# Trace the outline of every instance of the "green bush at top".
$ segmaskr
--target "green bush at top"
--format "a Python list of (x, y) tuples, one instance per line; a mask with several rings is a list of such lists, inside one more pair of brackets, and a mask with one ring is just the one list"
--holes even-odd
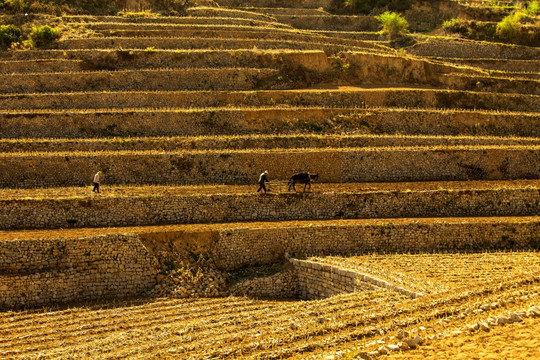
[(49, 27), (48, 25), (37, 27), (32, 25), (32, 30), (29, 36), (36, 47), (45, 46), (49, 44), (58, 38), (59, 38), (60, 34), (59, 30), (54, 28)]
[(389, 11), (374, 17), (380, 22), (380, 26), (383, 32), (388, 34), (391, 36), (403, 35), (407, 33), (409, 25), (406, 19), (399, 14), (391, 11)]
[(527, 14), (535, 16), (538, 15), (540, 15), (540, 5), (539, 1), (532, 1), (528, 3), (527, 2), (526, 10)]
[(21, 41), (22, 32), (21, 29), (14, 25), (0, 25), (0, 47), (5, 48), (10, 47), (12, 43), (16, 43)]
[(519, 36), (521, 29), (521, 21), (526, 15), (522, 12), (517, 12), (507, 16), (501, 21), (497, 24), (496, 32), (497, 36), (504, 40), (510, 40), (514, 39)]
[(368, 14), (375, 8), (382, 8), (386, 7), (389, 11), (397, 11), (402, 12), (409, 9), (413, 0), (343, 0), (343, 4), (345, 8), (349, 9), (352, 13)]

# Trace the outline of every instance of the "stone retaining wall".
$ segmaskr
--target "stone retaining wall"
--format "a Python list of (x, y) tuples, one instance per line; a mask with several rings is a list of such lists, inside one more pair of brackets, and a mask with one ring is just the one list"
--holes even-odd
[(38, 154), (12, 153), (0, 154), (0, 188), (27, 188), (89, 185), (96, 171), (101, 170), (104, 175), (104, 184), (191, 185), (212, 184), (246, 185), (256, 183), (259, 174), (267, 168), (273, 179), (287, 181), (291, 175), (300, 172), (319, 173), (319, 181), (328, 183), (479, 180), (540, 179), (540, 167), (533, 165), (540, 163), (540, 147), (531, 145), (506, 147), (491, 146), (471, 147), (368, 148), (328, 149), (293, 149), (230, 151), (170, 152), (157, 151), (141, 152), (125, 152), (47, 153)]
[[(217, 2), (220, 6), (227, 7), (240, 7), (238, 6), (247, 7), (275, 7), (282, 8), (291, 7), (291, 3), (290, 0), (218, 0)], [(321, 8), (327, 9), (332, 6), (333, 0), (298, 0), (294, 2), (294, 7), (303, 8)]]
[(160, 194), (115, 198), (25, 199), (0, 201), (0, 229), (11, 229), (130, 226), (141, 225), (232, 222), (255, 221), (269, 221), (327, 219), (421, 217), (504, 216), (529, 216), (540, 214), (540, 194), (536, 188), (481, 190), (443, 190), (394, 192), (386, 191), (351, 193), (269, 193), (265, 195), (256, 194), (254, 185), (253, 194), (190, 195), (165, 195)]
[[(282, 261), (287, 254), (294, 256), (353, 254), (380, 252), (418, 252), (540, 248), (540, 219), (534, 218), (529, 220), (515, 221), (510, 219), (497, 222), (489, 221), (415, 220), (411, 221), (397, 220), (395, 224), (388, 220), (367, 224), (336, 224), (280, 227), (260, 229), (247, 228), (210, 232), (142, 233), (138, 235), (111, 235), (74, 239), (45, 239), (13, 240), (0, 242), (0, 308), (13, 308), (74, 301), (97, 300), (107, 297), (124, 297), (144, 294), (156, 284), (157, 260), (152, 254), (174, 247), (179, 254), (186, 252), (179, 247), (211, 257), (221, 270), (231, 270), (247, 266)], [(330, 296), (338, 293), (378, 287), (387, 288), (415, 298), (420, 295), (370, 276), (314, 263), (293, 260), (294, 271), (290, 269), (268, 278), (250, 280), (230, 289), (233, 294), (260, 297), (285, 298), (314, 298)]]
[(290, 259), (295, 269), (298, 283), (299, 295), (301, 299), (316, 299), (325, 298), (339, 294), (360, 291), (365, 289), (382, 288), (401, 293), (412, 298), (417, 298), (423, 295), (380, 279), (351, 270), (339, 268), (331, 265), (323, 264), (311, 261), (305, 261), (294, 259)]
[(536, 146), (540, 145), (540, 138), (492, 137), (464, 137), (414, 136), (399, 135), (395, 136), (379, 135), (328, 135), (324, 136), (307, 134), (298, 134), (294, 135), (275, 135), (191, 137), (125, 138), (99, 139), (33, 139), (29, 141), (22, 141), (18, 139), (0, 140), (0, 152), (57, 152), (120, 151), (175, 151), (182, 149), (189, 151), (219, 151), (253, 149), (296, 149), (309, 148), (318, 149), (331, 148), (415, 147), (468, 146), (510, 146), (519, 145)]
[(252, 279), (235, 285), (229, 290), (230, 294), (236, 296), (247, 296), (257, 298), (282, 299), (296, 299), (299, 295), (299, 286), (296, 269), (288, 269), (272, 276)]
[(358, 16), (336, 15), (273, 15), (279, 22), (293, 26), (294, 28), (312, 30), (334, 30), (338, 29), (341, 31), (377, 31), (379, 28), (379, 22), (372, 16)]
[(494, 113), (459, 111), (400, 110), (312, 108), (276, 109), (225, 109), (182, 111), (167, 110), (155, 111), (140, 110), (128, 111), (56, 112), (52, 113), (36, 111), (25, 113), (0, 113), (0, 138), (83, 138), (111, 136), (189, 136), (282, 133), (300, 132), (310, 129), (320, 129), (322, 133), (348, 131), (370, 134), (402, 134), (500, 136), (540, 137), (540, 117), (532, 114), (516, 113)]
[(151, 289), (156, 283), (157, 271), (154, 260), (143, 245), (138, 237), (127, 235), (109, 235), (78, 239), (59, 239), (13, 240), (0, 242), (0, 308), (14, 308), (86, 300), (97, 300), (109, 297), (123, 297), (139, 295)]
[(407, 49), (408, 52), (414, 55), (434, 57), (476, 59), (491, 59), (489, 58), (504, 59), (534, 60), (540, 58), (540, 51), (538, 48), (513, 45), (509, 45), (477, 42), (471, 41), (442, 41), (430, 40), (432, 41), (419, 43)]
[(486, 222), (463, 222), (435, 220), (431, 223), (426, 220), (394, 223), (388, 220), (373, 224), (339, 225), (318, 225), (298, 227), (284, 227), (269, 229), (233, 229), (221, 232), (217, 243), (213, 246), (212, 255), (217, 265), (225, 269), (231, 269), (258, 264), (264, 264), (276, 262), (287, 254), (293, 257), (322, 256), (331, 254), (340, 255), (375, 253), (390, 253), (458, 251), (475, 251), (505, 249), (540, 249), (540, 219), (527, 222), (514, 222), (510, 220), (498, 223)]
[(516, 94), (499, 94), (450, 90), (414, 89), (356, 89), (349, 91), (324, 90), (318, 91), (290, 91), (281, 90), (259, 91), (218, 91), (142, 92), (102, 92), (47, 94), (20, 94), (10, 95), (0, 94), (0, 101), (4, 110), (61, 109), (97, 109), (122, 109), (135, 111), (139, 108), (171, 109), (184, 108), (234, 107), (242, 109), (252, 107), (318, 107), (339, 108), (348, 107), (353, 108), (378, 107), (401, 108), (495, 110), (502, 112), (507, 111), (519, 111), (532, 113), (540, 111), (540, 96)]
[(452, 63), (459, 64), (487, 69), (503, 71), (514, 72), (523, 72), (536, 73), (540, 67), (540, 60), (509, 60), (487, 59), (452, 59)]
[(150, 70), (146, 69), (134, 71), (129, 70), (110, 72), (89, 72), (42, 74), (26, 74), (0, 75), (0, 93), (66, 92), (77, 91), (138, 91), (142, 90), (151, 91), (204, 90), (213, 89), (233, 89), (244, 90), (262, 88), (286, 88), (284, 81), (278, 81), (279, 71), (271, 69), (187, 69), (165, 70)]
[[(168, 38), (164, 37), (142, 38), (135, 38), (131, 37), (123, 38), (119, 37), (115, 38), (93, 38), (71, 39), (62, 40), (57, 43), (59, 49), (66, 50), (92, 49), (97, 50), (123, 49), (127, 48), (132, 49), (145, 49), (152, 47), (158, 50), (162, 49), (166, 50), (187, 49), (224, 50), (239, 50), (256, 48), (263, 50), (276, 50), (280, 49), (293, 50), (323, 50), (329, 53), (337, 53), (343, 51), (351, 50), (351, 46), (347, 44), (339, 44), (339, 41), (326, 43), (324, 42), (289, 40), (260, 39), (200, 38)], [(362, 47), (356, 47), (355, 50), (362, 50)], [(376, 45), (371, 44), (370, 47), (376, 48)]]

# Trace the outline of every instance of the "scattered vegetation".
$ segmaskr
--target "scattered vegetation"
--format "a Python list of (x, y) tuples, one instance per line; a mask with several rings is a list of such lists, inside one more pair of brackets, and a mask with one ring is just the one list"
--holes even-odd
[[(0, 25), (0, 48), (5, 49), (16, 45), (24, 48), (43, 47), (51, 45), (56, 40), (60, 37), (60, 33), (59, 29), (53, 28), (47, 25), (39, 26), (25, 26), (23, 30), (17, 26), (12, 24), (7, 25)], [(27, 40), (23, 39), (27, 38)]]
[(525, 14), (521, 12), (517, 12), (507, 16), (500, 22), (497, 25), (497, 35), (504, 39), (511, 40), (516, 38), (520, 32), (521, 26), (521, 22), (525, 15)]
[(385, 33), (393, 37), (406, 34), (408, 31), (409, 24), (405, 18), (399, 14), (391, 11), (388, 11), (375, 17), (380, 23), (381, 30)]
[(0, 9), (11, 13), (16, 13), (25, 11), (28, 7), (28, 3), (24, 0), (0, 0)]
[(494, 9), (501, 10), (517, 9), (517, 5), (508, 2), (502, 1), (491, 1), (486, 5)]
[(9, 48), (13, 43), (17, 43), (21, 41), (22, 33), (21, 29), (14, 25), (0, 25), (0, 47), (5, 48)]
[(0, 0), (0, 10), (11, 14), (28, 13), (42, 13), (58, 15), (67, 14), (90, 14), (113, 15), (118, 13), (119, 11), (125, 14), (132, 14), (136, 16), (147, 13), (158, 13), (164, 15), (179, 15), (184, 14), (187, 7), (191, 6), (191, 0), (164, 0), (152, 1), (151, 9), (136, 12), (126, 11), (121, 8), (123, 2), (118, 1), (100, 0)]
[(528, 3), (527, 4), (525, 8), (526, 13), (529, 15), (535, 16), (540, 15), (540, 2), (538, 1), (532, 1)]
[(446, 33), (452, 35), (456, 34), (462, 37), (474, 40), (481, 40), (502, 42), (533, 46), (540, 46), (540, 21), (537, 17), (539, 9), (539, 3), (536, 1), (532, 1), (522, 8), (514, 11), (507, 15), (499, 23), (487, 22), (457, 18), (445, 21), (442, 26)]
[(343, 3), (344, 8), (352, 13), (357, 14), (367, 14), (371, 13), (375, 9), (387, 9), (390, 11), (397, 11), (402, 12), (408, 10), (412, 4), (412, 0), (344, 0)]
[(29, 38), (35, 46), (40, 47), (48, 46), (60, 37), (60, 31), (47, 25), (41, 26), (32, 26), (32, 29)]
[(470, 27), (468, 25), (466, 20), (464, 20), (457, 18), (453, 18), (455, 19), (448, 20), (444, 22), (442, 26), (446, 33), (453, 34), (459, 34), (463, 36), (467, 36), (470, 35), (471, 31)]
[(136, 12), (130, 11), (119, 11), (116, 15), (121, 16), (133, 19), (148, 18), (157, 17), (160, 15), (157, 13), (153, 12), (150, 10), (147, 10), (143, 11)]

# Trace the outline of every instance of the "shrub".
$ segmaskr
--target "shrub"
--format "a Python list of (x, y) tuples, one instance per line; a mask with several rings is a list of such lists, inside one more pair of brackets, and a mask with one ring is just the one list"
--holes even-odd
[(516, 38), (520, 34), (521, 26), (521, 21), (525, 16), (525, 14), (521, 12), (517, 12), (507, 16), (497, 24), (496, 33), (498, 37), (504, 40), (510, 40)]
[(48, 25), (37, 27), (32, 25), (32, 30), (29, 36), (35, 46), (45, 46), (49, 44), (58, 38), (59, 38), (60, 34), (59, 30), (54, 28), (49, 27)]
[(394, 12), (388, 11), (375, 17), (380, 23), (380, 26), (383, 32), (387, 33), (391, 36), (401, 35), (407, 33), (409, 24), (406, 19), (399, 14)]
[(526, 10), (527, 14), (535, 16), (538, 15), (540, 15), (540, 5), (539, 1), (532, 1), (528, 3), (527, 2)]
[(12, 43), (16, 43), (21, 41), (21, 36), (22, 34), (21, 29), (14, 25), (0, 25), (0, 47), (10, 47)]

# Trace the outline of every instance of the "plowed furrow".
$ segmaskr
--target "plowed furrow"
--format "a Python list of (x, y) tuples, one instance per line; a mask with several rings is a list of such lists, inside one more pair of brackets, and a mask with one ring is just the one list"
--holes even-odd
[[(282, 328), (276, 333), (290, 332), (289, 325), (290, 320), (281, 320), (284, 316), (288, 319), (292, 318), (301, 311), (307, 311), (302, 307), (293, 306), (293, 309), (288, 308), (280, 312), (264, 312), (266, 319), (264, 320), (251, 314), (239, 314), (239, 318), (245, 321), (226, 323), (216, 323), (211, 320), (208, 328), (192, 328), (183, 335), (172, 329), (177, 327), (173, 324), (168, 324), (159, 328), (159, 333), (150, 333), (142, 346), (135, 341), (128, 343), (121, 347), (121, 351), (116, 351), (112, 358), (123, 358), (135, 356), (138, 353), (145, 353), (150, 352), (154, 349), (166, 348), (172, 344), (181, 344), (188, 351), (201, 352), (208, 344), (212, 344), (212, 341), (209, 342), (205, 339), (216, 337), (216, 330), (220, 335), (224, 334), (219, 341), (226, 344), (231, 343), (238, 343), (238, 339), (250, 338), (258, 333), (262, 329), (269, 329), (270, 332), (266, 331), (265, 335), (272, 336), (276, 332), (275, 327)], [(355, 299), (346, 303), (336, 304), (338, 308), (345, 306), (349, 306), (353, 309), (357, 309), (359, 304)], [(325, 303), (325, 313), (333, 314), (332, 308), (328, 308)], [(108, 338), (113, 342), (111, 346), (116, 348), (115, 340), (111, 337)], [(176, 338), (172, 341), (166, 337), (172, 335)]]
[[(223, 301), (222, 303), (210, 308), (198, 307), (194, 309), (186, 307), (172, 307), (168, 309), (160, 308), (151, 312), (151, 315), (143, 315), (147, 312), (132, 313), (102, 314), (98, 316), (89, 317), (70, 320), (68, 326), (62, 326), (60, 324), (68, 319), (56, 319), (52, 322), (48, 322), (40, 326), (31, 326), (28, 333), (23, 332), (18, 334), (18, 340), (10, 340), (8, 346), (3, 347), (6, 351), (11, 348), (15, 348), (32, 340), (29, 339), (39, 339), (44, 336), (48, 337), (50, 342), (60, 341), (68, 342), (71, 340), (65, 340), (60, 337), (55, 338), (58, 327), (61, 327), (63, 333), (69, 333), (70, 337), (85, 338), (90, 338), (96, 335), (103, 333), (104, 329), (112, 327), (118, 331), (127, 331), (131, 329), (135, 329), (143, 325), (148, 327), (155, 326), (166, 321), (168, 323), (178, 323), (185, 319), (188, 321), (198, 321), (196, 319), (216, 316), (219, 314), (234, 312), (231, 316), (240, 316), (236, 313), (241, 312), (248, 313), (257, 309), (261, 306), (258, 303), (250, 306), (239, 306), (232, 308), (227, 302)], [(0, 336), (0, 341), (4, 341), (8, 343), (9, 336), (2, 338), (2, 333), (7, 332), (11, 329), (2, 329)], [(135, 319), (127, 323), (126, 319)], [(17, 329), (23, 325), (17, 324)]]
[[(69, 323), (75, 327), (79, 323), (83, 323), (89, 320), (91, 316), (93, 321), (98, 321), (110, 318), (117, 318), (120, 316), (137, 316), (148, 313), (166, 313), (170, 312), (181, 313), (187, 312), (192, 305), (192, 300), (171, 300), (164, 302), (160, 301), (133, 307), (124, 308), (120, 311), (113, 309), (94, 311), (90, 310), (82, 314), (78, 311), (72, 310), (65, 312), (51, 312), (43, 314), (30, 314), (0, 317), (0, 335), (7, 333), (11, 329), (19, 327), (31, 328), (36, 331), (64, 321), (71, 318), (73, 315), (77, 315), (76, 319), (76, 323)], [(209, 298), (197, 300), (197, 307), (205, 307), (209, 310), (222, 307), (227, 302), (221, 298)], [(235, 302), (236, 307), (252, 301), (246, 300), (240, 300)]]
[[(217, 327), (222, 330), (230, 328), (232, 333), (236, 332), (239, 326), (248, 329), (254, 326), (253, 322), (244, 322), (246, 318), (260, 319), (259, 314), (272, 314), (272, 318), (296, 312), (295, 308), (279, 305), (269, 306), (256, 303), (246, 308), (227, 305), (225, 315), (223, 309), (214, 312), (198, 308), (186, 310), (187, 314), (168, 316), (161, 314), (133, 319), (133, 316), (120, 314), (118, 321), (111, 322), (104, 318), (101, 324), (92, 319), (91, 326), (81, 325), (75, 326), (74, 331), (69, 331), (69, 340), (62, 340), (64, 332), (69, 330), (62, 328), (62, 334), (53, 339), (53, 335), (58, 334), (56, 330), (52, 330), (48, 335), (52, 339), (45, 343), (41, 342), (39, 346), (26, 350), (31, 352), (38, 351), (63, 341), (65, 347), (73, 343), (82, 342), (86, 343), (96, 336), (106, 332), (108, 328), (113, 327), (115, 332), (125, 332), (157, 327), (162, 324), (163, 328), (184, 326), (184, 330), (176, 334), (192, 338), (193, 333), (197, 333), (197, 339), (202, 338), (202, 332), (211, 337), (214, 333), (213, 329)], [(15, 347), (21, 344), (29, 343), (30, 335), (20, 334), (18, 336), (23, 338), (19, 343), (12, 343), (10, 347)], [(324, 307), (330, 311), (335, 307), (344, 306), (342, 303), (331, 302)], [(345, 305), (355, 306), (356, 300), (351, 296)], [(34, 337), (39, 340), (42, 335), (38, 333)], [(126, 323), (124, 319), (132, 319)], [(91, 320), (87, 318), (83, 323)], [(272, 313), (273, 308), (277, 310)]]

